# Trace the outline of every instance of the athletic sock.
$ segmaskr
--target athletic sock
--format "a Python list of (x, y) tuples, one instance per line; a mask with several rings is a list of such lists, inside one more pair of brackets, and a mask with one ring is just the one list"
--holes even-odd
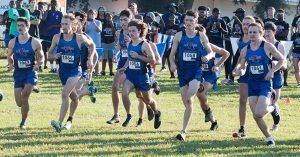
[(212, 110), (209, 108), (203, 112), (205, 112), (205, 116), (206, 115)]
[(68, 117), (67, 122), (70, 121), (72, 124), (72, 121), (73, 117), (69, 116), (69, 119)]
[(50, 69), (54, 69), (54, 68), (53, 64), (50, 64)]
[(26, 121), (26, 118), (22, 118), (20, 126), (21, 125), (25, 125)]
[(273, 140), (272, 136), (270, 136), (265, 140), (269, 141), (273, 141)]

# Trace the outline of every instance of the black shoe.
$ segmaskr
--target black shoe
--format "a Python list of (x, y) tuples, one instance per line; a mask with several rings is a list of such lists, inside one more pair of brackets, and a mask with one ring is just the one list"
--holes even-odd
[(233, 134), (234, 139), (235, 138), (239, 138), (246, 137), (246, 135), (244, 129), (239, 129), (239, 131), (234, 133)]
[(55, 69), (51, 69), (50, 72), (51, 73), (55, 73)]
[(175, 75), (171, 75), (170, 78), (171, 79), (175, 79)]
[(137, 126), (135, 127), (141, 127), (142, 125), (143, 120), (140, 118), (139, 119), (137, 123)]
[(159, 85), (157, 81), (155, 81), (152, 86), (152, 88), (155, 90), (153, 90), (156, 95), (159, 95), (160, 93), (160, 89)]
[(154, 116), (154, 113), (152, 109), (151, 108), (147, 108), (147, 112), (148, 118), (149, 121), (153, 120)]
[(49, 67), (45, 66), (44, 65), (44, 69), (47, 69)]
[(212, 123), (210, 129), (210, 130), (214, 131), (218, 129), (218, 125), (217, 121), (216, 121)]
[(176, 136), (176, 140), (177, 139), (180, 141), (185, 141), (186, 137), (186, 133), (182, 131)]
[(120, 116), (118, 115), (114, 115), (111, 120), (107, 121), (107, 124), (112, 124), (121, 122), (120, 121)]
[(105, 76), (106, 75), (105, 72), (101, 71), (103, 72), (100, 72), (100, 76)]
[(273, 108), (274, 106), (274, 110), (275, 111), (271, 112), (271, 114), (273, 118), (274, 124), (277, 125), (278, 125), (280, 121), (280, 117), (278, 105), (276, 104), (272, 104)]
[(283, 86), (284, 84), (284, 86), (288, 86), (287, 82), (284, 82)]
[(273, 141), (268, 141), (267, 144), (267, 146), (275, 146), (275, 141), (271, 140)]
[(158, 129), (160, 127), (161, 123), (161, 118), (160, 120), (161, 114), (161, 113), (159, 110), (157, 114), (155, 114), (154, 127), (156, 129)]
[(125, 121), (122, 125), (123, 127), (127, 127), (132, 119), (132, 117), (130, 113), (128, 116), (127, 114), (127, 117)]
[(39, 93), (39, 88), (37, 86), (33, 86), (33, 90), (35, 93)]
[(110, 76), (114, 76), (114, 73), (112, 72), (110, 72)]

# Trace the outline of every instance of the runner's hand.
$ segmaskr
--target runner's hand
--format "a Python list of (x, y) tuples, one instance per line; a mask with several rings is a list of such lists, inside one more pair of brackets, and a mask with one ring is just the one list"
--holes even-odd
[(35, 66), (34, 64), (33, 71), (38, 71), (40, 66), (37, 64)]
[(269, 71), (265, 77), (265, 80), (269, 80), (273, 79), (274, 75), (275, 74), (271, 71)]
[(56, 59), (60, 59), (61, 57), (62, 52), (60, 52), (56, 54), (55, 57)]

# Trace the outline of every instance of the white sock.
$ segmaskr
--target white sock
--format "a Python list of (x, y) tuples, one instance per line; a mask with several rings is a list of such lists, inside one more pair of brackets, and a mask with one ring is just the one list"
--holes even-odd
[(57, 71), (59, 69), (59, 65), (57, 63), (56, 67)]
[(272, 137), (273, 136), (269, 136), (267, 139), (267, 141), (274, 141)]
[(53, 69), (53, 64), (50, 64), (50, 69)]

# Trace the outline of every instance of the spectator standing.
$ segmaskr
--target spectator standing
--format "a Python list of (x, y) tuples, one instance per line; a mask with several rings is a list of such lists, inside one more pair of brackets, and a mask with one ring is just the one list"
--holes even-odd
[(11, 20), (11, 24), (9, 32), (10, 38), (11, 39), (15, 37), (18, 33), (17, 26), (17, 19), (20, 17), (24, 17), (29, 20), (30, 19), (30, 15), (28, 10), (22, 7), (23, 3), (23, 0), (17, 0), (16, 3), (16, 8), (10, 8), (9, 11), (9, 17)]
[(182, 22), (180, 22), (182, 14), (178, 12), (179, 7), (178, 9), (178, 7), (175, 3), (171, 3), (170, 5), (165, 8), (168, 10), (168, 13), (164, 14), (162, 17), (162, 18), (164, 21), (164, 23), (169, 23), (169, 17), (171, 14), (175, 14), (176, 16), (175, 24), (176, 22), (176, 24), (180, 24)]
[(135, 19), (138, 19), (143, 21), (143, 16), (139, 15), (138, 11), (138, 7), (136, 3), (131, 3), (128, 7), (132, 12)]
[(36, 0), (30, 0), (29, 3), (30, 1), (30, 6), (29, 10), (30, 16), (30, 25), (29, 34), (34, 37), (39, 38), (40, 36), (39, 37), (39, 32), (38, 27), (40, 23), (40, 21), (42, 17), (41, 11), (37, 9)]
[[(87, 22), (85, 26), (85, 31), (92, 39), (96, 47), (97, 48), (101, 48), (101, 37), (102, 25), (101, 21), (97, 20), (96, 19), (96, 10), (89, 10), (87, 14), (88, 14), (88, 17)], [(96, 75), (99, 75), (99, 64), (98, 61), (95, 67), (95, 71)]]
[(106, 63), (108, 62), (110, 74), (110, 76), (114, 76), (113, 69), (113, 59), (114, 53), (112, 49), (115, 47), (115, 34), (116, 30), (114, 24), (112, 20), (112, 14), (110, 13), (106, 13), (105, 15), (105, 19), (106, 19), (102, 26), (101, 39), (102, 37), (102, 43), (101, 45), (104, 50), (102, 60), (102, 67), (101, 76), (105, 76)]
[(275, 23), (277, 20), (276, 18), (275, 20), (275, 11), (276, 11), (274, 7), (270, 6), (270, 8), (269, 6), (266, 13), (267, 17), (267, 18), (263, 20), (264, 23), (271, 22)]
[[(5, 38), (4, 36), (5, 47), (8, 47), (8, 45), (10, 38), (9, 34), (11, 23), (11, 19), (9, 17), (9, 10), (6, 10), (3, 15), (3, 18), (2, 22), (5, 26), (6, 28), (4, 32)], [(15, 2), (12, 0), (9, 3), (9, 8), (15, 8)]]

